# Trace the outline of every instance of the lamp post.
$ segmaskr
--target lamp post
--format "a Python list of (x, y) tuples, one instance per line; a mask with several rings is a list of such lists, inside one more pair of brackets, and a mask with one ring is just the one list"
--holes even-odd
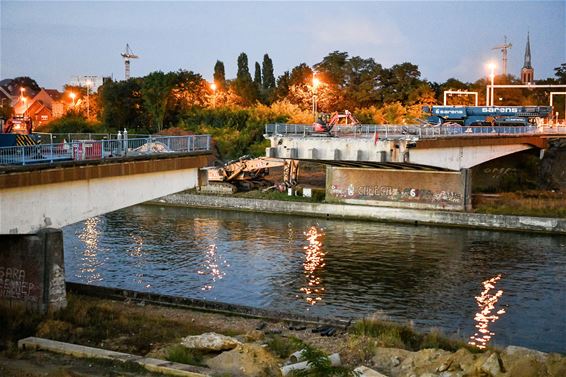
[(488, 105), (494, 107), (494, 85), (495, 69), (495, 65), (494, 63), (490, 63), (488, 66), (490, 69), (490, 75), (489, 75), (491, 83), (490, 88), (491, 86), (490, 100), (490, 104)]
[(72, 105), (74, 109), (75, 107), (75, 102), (76, 94), (73, 92), (72, 92), (68, 95), (70, 96), (72, 100)]
[(91, 80), (87, 80), (85, 84), (86, 84), (87, 100), (87, 120), (90, 120), (90, 107), (89, 98), (90, 86), (92, 85), (92, 81)]
[(317, 96), (317, 89), (320, 84), (320, 80), (316, 77), (316, 73), (313, 73), (312, 85), (313, 89), (313, 100), (312, 98), (313, 104), (312, 106), (313, 110), (313, 115), (315, 123), (317, 121), (316, 117), (317, 113), (317, 102), (316, 104)]

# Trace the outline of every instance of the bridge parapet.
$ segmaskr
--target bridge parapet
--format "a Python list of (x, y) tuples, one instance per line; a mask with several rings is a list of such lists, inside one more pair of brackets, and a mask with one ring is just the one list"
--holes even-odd
[(0, 165), (24, 165), (34, 163), (50, 163), (63, 160), (103, 160), (112, 158), (128, 156), (165, 154), (184, 152), (205, 152), (210, 151), (211, 144), (209, 135), (171, 136), (149, 136), (143, 138), (88, 140), (63, 141), (59, 143), (6, 147), (0, 147)]
[(541, 125), (540, 127), (528, 126), (472, 126), (466, 127), (458, 125), (446, 126), (400, 125), (366, 125), (336, 126), (330, 131), (326, 133), (316, 132), (314, 125), (296, 124), (267, 124), (265, 128), (265, 137), (281, 136), (292, 137), (321, 137), (325, 136), (359, 138), (373, 138), (377, 140), (407, 139), (414, 138), (424, 139), (435, 138), (466, 137), (503, 136), (546, 135), (566, 135), (566, 125)]

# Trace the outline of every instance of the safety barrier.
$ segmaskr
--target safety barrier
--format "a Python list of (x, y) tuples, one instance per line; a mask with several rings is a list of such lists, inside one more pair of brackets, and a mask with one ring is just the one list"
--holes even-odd
[(98, 160), (116, 157), (173, 153), (211, 151), (210, 135), (191, 135), (189, 136), (151, 136), (144, 138), (134, 138), (102, 140), (85, 140), (47, 144), (41, 144), (24, 146), (0, 147), (0, 165), (24, 165), (34, 163), (50, 163), (63, 160)]
[(365, 138), (386, 139), (415, 138), (423, 139), (430, 138), (462, 136), (514, 136), (540, 134), (566, 134), (566, 126), (545, 126), (541, 127), (529, 126), (471, 126), (467, 127), (458, 125), (454, 126), (446, 126), (428, 127), (417, 125), (356, 125), (334, 126), (332, 130), (328, 132), (315, 132), (314, 126), (301, 124), (269, 124), (265, 126), (265, 134), (267, 137), (272, 136), (294, 136), (298, 137), (315, 136), (324, 136)]

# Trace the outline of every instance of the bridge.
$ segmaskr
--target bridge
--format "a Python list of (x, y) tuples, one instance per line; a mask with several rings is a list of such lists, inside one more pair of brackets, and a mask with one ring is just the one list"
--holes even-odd
[(309, 125), (270, 124), (265, 127), (265, 136), (272, 143), (266, 150), (267, 157), (307, 160), (327, 164), (326, 200), (331, 202), (426, 209), (471, 210), (472, 177), (473, 169), (485, 163), (532, 149), (543, 151), (548, 148), (550, 140), (566, 137), (566, 126), (521, 127), (517, 126), (451, 126), (425, 127), (413, 125), (368, 125), (338, 126), (328, 133), (315, 132), (314, 127)]
[(211, 164), (211, 142), (209, 134), (195, 136), (161, 137), (152, 136), (145, 138), (69, 141), (53, 144), (0, 148), (0, 246), (0, 303), (27, 307), (42, 311), (56, 309), (65, 306), (63, 248), (61, 227), (101, 214), (195, 187), (203, 177), (199, 172), (200, 168)]

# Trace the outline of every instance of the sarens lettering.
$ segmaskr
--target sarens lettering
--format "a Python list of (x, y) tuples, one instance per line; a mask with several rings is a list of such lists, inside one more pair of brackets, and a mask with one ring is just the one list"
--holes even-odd
[(519, 108), (515, 107), (482, 107), (481, 111), (483, 112), (481, 113), (493, 113), (506, 112), (517, 113), (519, 112)]

